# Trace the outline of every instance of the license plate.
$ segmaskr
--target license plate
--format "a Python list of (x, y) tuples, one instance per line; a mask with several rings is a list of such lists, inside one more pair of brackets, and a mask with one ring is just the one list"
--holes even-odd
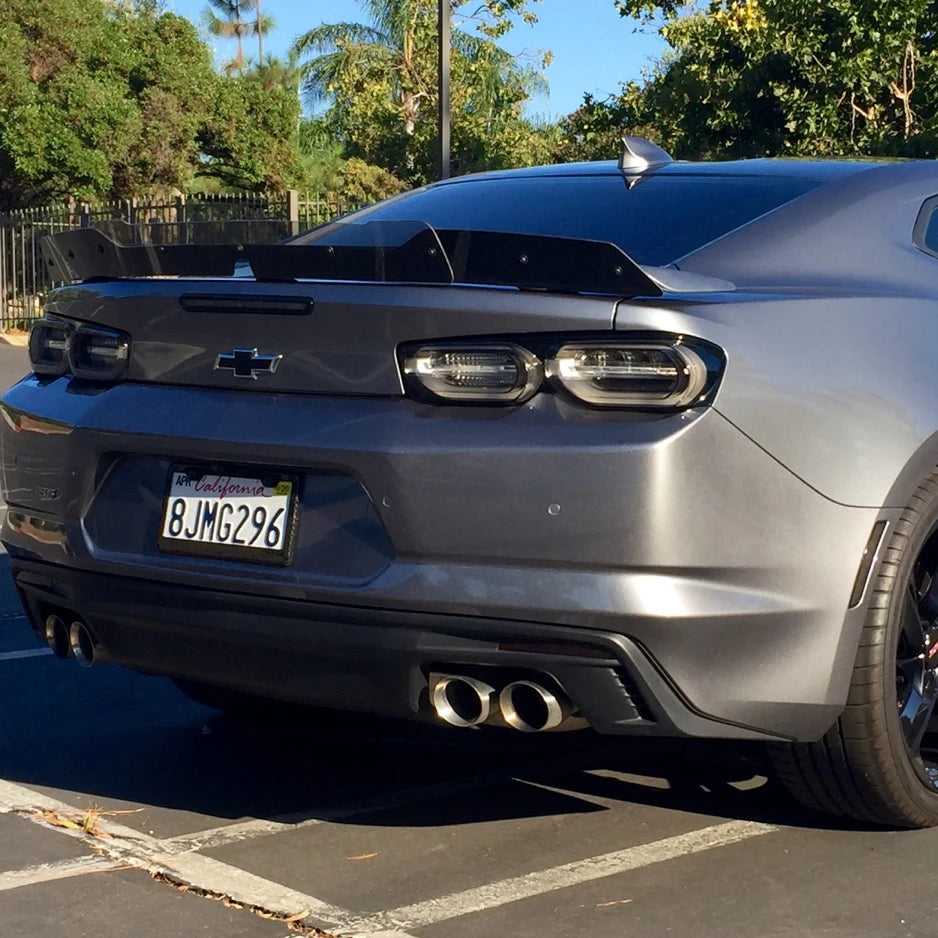
[(160, 545), (163, 550), (204, 556), (238, 558), (277, 563), (285, 562), (289, 552), (296, 488), (294, 480), (278, 474), (239, 475), (174, 468), (171, 472), (161, 527)]

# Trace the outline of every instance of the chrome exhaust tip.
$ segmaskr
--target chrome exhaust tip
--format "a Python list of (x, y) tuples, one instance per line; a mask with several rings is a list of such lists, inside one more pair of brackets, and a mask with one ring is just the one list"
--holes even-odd
[(69, 630), (64, 621), (59, 616), (52, 614), (45, 619), (44, 628), (44, 638), (55, 656), (63, 660), (72, 655), (69, 636)]
[(491, 686), (473, 678), (454, 675), (438, 674), (431, 674), (428, 683), (431, 703), (438, 717), (451, 726), (462, 727), (476, 726), (487, 721), (490, 716), (495, 689)]
[(90, 669), (99, 659), (94, 640), (88, 628), (80, 621), (74, 621), (69, 628), (68, 635), (71, 652), (80, 666)]
[(503, 719), (510, 727), (523, 732), (540, 732), (555, 729), (570, 717), (572, 707), (569, 701), (563, 695), (554, 693), (539, 684), (526, 680), (512, 682), (503, 688), (499, 696), (499, 703)]

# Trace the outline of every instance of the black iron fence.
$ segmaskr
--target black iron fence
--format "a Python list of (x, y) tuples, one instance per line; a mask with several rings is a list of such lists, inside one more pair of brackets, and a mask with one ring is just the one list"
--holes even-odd
[(39, 240), (46, 235), (81, 227), (113, 228), (119, 226), (134, 233), (134, 241), (154, 243), (187, 243), (241, 240), (246, 221), (258, 241), (272, 242), (323, 223), (361, 207), (290, 190), (282, 193), (262, 194), (252, 193), (179, 197), (161, 201), (129, 200), (95, 203), (69, 203), (0, 214), (0, 330), (28, 328), (30, 321), (40, 315), (44, 297), (55, 284), (44, 269), (39, 252)]

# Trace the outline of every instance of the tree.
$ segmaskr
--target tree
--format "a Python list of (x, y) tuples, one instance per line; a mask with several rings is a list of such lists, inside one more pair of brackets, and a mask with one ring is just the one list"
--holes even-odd
[(664, 139), (657, 126), (643, 124), (648, 108), (642, 96), (642, 88), (635, 82), (623, 86), (620, 94), (599, 101), (592, 94), (585, 94), (582, 104), (576, 111), (560, 119), (558, 141), (552, 152), (552, 162), (568, 162), (582, 160), (606, 160), (616, 158), (621, 150), (621, 138), (625, 132), (635, 135), (653, 139)]
[(299, 111), (295, 89), (271, 88), (255, 78), (227, 79), (213, 71), (210, 49), (200, 39), (189, 20), (159, 10), (154, 3), (110, 3), (103, 0), (1, 0), (4, 14), (0, 20), (0, 211), (72, 196), (80, 199), (117, 198), (187, 190), (196, 174), (222, 176), (244, 186), (263, 187), (286, 179), (296, 168), (295, 142)]
[(290, 53), (285, 59), (269, 55), (260, 60), (254, 67), (250, 74), (254, 80), (259, 82), (267, 89), (281, 88), (291, 93), (299, 100), (301, 83), (301, 73), (297, 59), (294, 53)]
[(861, 3), (849, 0), (713, 0), (703, 9), (686, 0), (616, 0), (620, 13), (656, 27), (671, 49), (641, 88), (629, 85), (616, 99), (599, 105), (587, 101), (575, 120), (576, 130), (588, 134), (588, 121), (620, 120), (624, 126), (644, 125), (677, 156), (692, 157), (771, 155), (935, 155), (938, 151), (938, 6), (930, 0), (881, 0)]
[[(203, 11), (203, 23), (207, 30), (213, 35), (228, 39), (234, 38), (237, 43), (236, 55), (223, 66), (227, 74), (243, 74), (247, 61), (244, 54), (243, 41), (245, 36), (253, 35), (257, 37), (259, 53), (257, 62), (263, 62), (263, 36), (275, 26), (273, 18), (261, 12), (260, 0), (209, 0), (209, 5)], [(254, 19), (250, 18), (250, 13), (254, 13)]]
[[(349, 154), (382, 166), (415, 183), (434, 177), (433, 141), (436, 133), (437, 75), (437, 0), (360, 0), (370, 22), (323, 24), (298, 37), (293, 48), (302, 59), (303, 87), (309, 103), (326, 107), (324, 118)], [(526, 0), (486, 0), (467, 13), (453, 32), (452, 89), (454, 164), (461, 170), (502, 164), (514, 152), (523, 160), (527, 149), (518, 142), (533, 129), (523, 119), (523, 104), (546, 84), (540, 70), (511, 56), (494, 42), (511, 26), (515, 17), (531, 23), (534, 18)], [(453, 0), (457, 13), (469, 0)], [(467, 23), (475, 26), (475, 33), (458, 27)]]
[(265, 33), (269, 32), (275, 25), (271, 17), (264, 15), (261, 8), (261, 0), (256, 0), (256, 4), (255, 8), (256, 16), (255, 24), (256, 24), (255, 32), (258, 42), (258, 65), (264, 62), (263, 40)]
[(265, 73), (253, 70), (242, 75), (220, 80), (211, 111), (200, 130), (199, 141), (204, 160), (198, 171), (200, 175), (216, 177), (233, 188), (285, 188), (292, 184), (299, 170), (296, 134), (300, 113), (300, 105), (294, 86), (266, 82)]
[(126, 193), (137, 188), (167, 186), (187, 177), (197, 158), (195, 114), (206, 108), (214, 76), (208, 51), (199, 41), (193, 26), (181, 18), (122, 6), (109, 8), (99, 0), (8, 0), (6, 14), (0, 22), (0, 205), (29, 204), (67, 193), (83, 196)]

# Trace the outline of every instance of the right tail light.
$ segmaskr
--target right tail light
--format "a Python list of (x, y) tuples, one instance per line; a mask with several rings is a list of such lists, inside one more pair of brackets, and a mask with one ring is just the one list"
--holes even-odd
[(405, 387), (411, 396), (440, 403), (491, 404), (509, 405), (522, 403), (548, 388), (596, 408), (680, 410), (708, 403), (717, 389), (726, 358), (714, 345), (678, 336), (647, 336), (571, 339), (543, 336), (527, 336), (519, 338), (428, 343), (402, 348), (401, 363)]
[(589, 404), (606, 407), (647, 407), (678, 408), (691, 406), (698, 401), (707, 386), (708, 372), (706, 364), (692, 348), (677, 344), (651, 343), (647, 344), (586, 343), (564, 345), (547, 361), (546, 374), (575, 397)]

